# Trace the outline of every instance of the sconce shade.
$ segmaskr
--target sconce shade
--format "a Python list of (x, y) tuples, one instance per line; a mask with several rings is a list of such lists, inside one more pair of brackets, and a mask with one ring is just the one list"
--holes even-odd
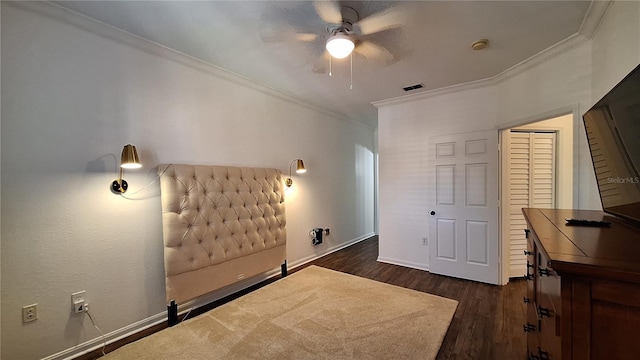
[(302, 159), (297, 159), (297, 166), (296, 173), (304, 173), (306, 172), (306, 168), (305, 167)]
[(135, 146), (129, 144), (124, 146), (121, 157), (121, 167), (123, 168), (132, 169), (139, 168), (142, 166), (140, 162)]
[(329, 38), (326, 43), (326, 48), (329, 53), (335, 58), (340, 59), (347, 57), (353, 50), (355, 46), (354, 42), (349, 36), (342, 32), (338, 32)]
[(123, 194), (127, 191), (128, 187), (128, 183), (123, 178), (124, 169), (134, 169), (139, 168), (142, 166), (139, 159), (136, 148), (132, 144), (128, 144), (124, 146), (121, 156), (121, 162), (119, 175), (118, 179), (114, 180), (111, 185), (111, 191), (115, 194)]

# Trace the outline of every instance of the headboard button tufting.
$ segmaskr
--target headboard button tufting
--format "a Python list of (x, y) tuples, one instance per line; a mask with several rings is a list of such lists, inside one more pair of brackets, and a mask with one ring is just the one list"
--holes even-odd
[[(235, 275), (219, 274), (219, 264), (242, 264), (261, 271), (268, 271), (281, 264), (286, 257), (286, 248), (285, 243), (286, 235), (283, 179), (279, 170), (212, 166), (185, 165), (173, 164), (171, 172), (163, 173), (165, 166), (158, 165), (161, 178), (163, 230), (165, 249), (165, 270), (167, 277), (167, 298), (182, 301), (192, 299), (201, 294), (221, 288), (237, 280)], [(254, 260), (253, 254), (264, 253), (268, 252)], [(254, 271), (242, 269), (244, 273)]]

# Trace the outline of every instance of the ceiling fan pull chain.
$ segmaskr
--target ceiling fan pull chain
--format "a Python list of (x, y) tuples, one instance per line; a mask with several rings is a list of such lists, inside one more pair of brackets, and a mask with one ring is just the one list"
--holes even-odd
[(350, 58), (350, 90), (353, 90), (353, 53), (352, 51)]
[(329, 75), (331, 78), (332, 74), (332, 57), (330, 54), (329, 59)]

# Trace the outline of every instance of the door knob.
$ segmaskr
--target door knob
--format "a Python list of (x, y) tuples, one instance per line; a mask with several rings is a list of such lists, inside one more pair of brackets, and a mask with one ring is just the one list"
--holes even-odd
[(430, 215), (432, 216), (436, 214), (436, 212), (434, 211), (430, 211)]

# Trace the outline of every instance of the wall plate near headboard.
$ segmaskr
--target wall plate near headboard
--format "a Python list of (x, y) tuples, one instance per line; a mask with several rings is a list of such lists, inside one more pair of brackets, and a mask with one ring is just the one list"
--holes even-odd
[(286, 225), (283, 176), (278, 169), (174, 164), (157, 166), (157, 170), (161, 180), (161, 190), (164, 256), (166, 280), (166, 300), (181, 303), (242, 280), (276, 268), (286, 261)]

